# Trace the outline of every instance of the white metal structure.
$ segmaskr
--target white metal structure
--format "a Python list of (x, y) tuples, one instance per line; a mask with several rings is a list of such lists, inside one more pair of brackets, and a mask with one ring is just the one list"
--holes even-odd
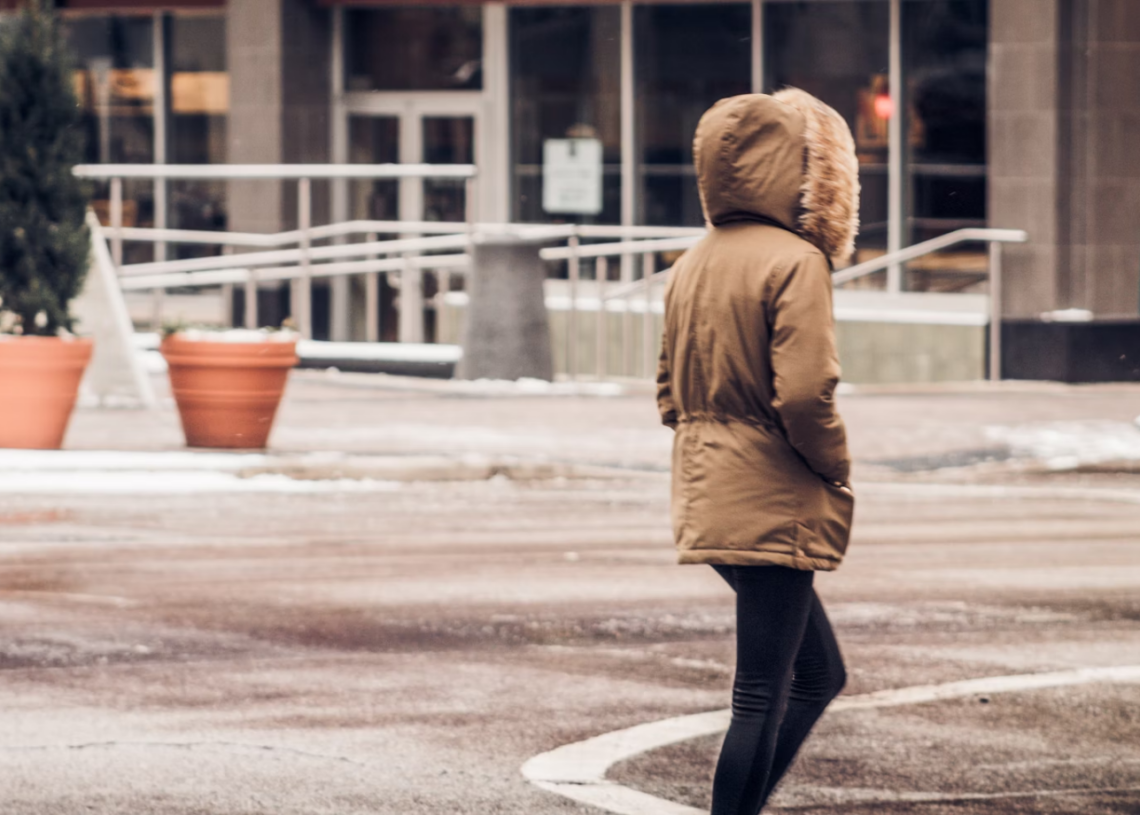
[(135, 352), (132, 340), (134, 330), (123, 298), (123, 294), (102, 228), (93, 212), (89, 211), (86, 219), (91, 237), (92, 261), (82, 290), (72, 305), (80, 330), (95, 339), (93, 355), (84, 376), (81, 392), (103, 404), (138, 404), (149, 409), (158, 403), (139, 356)]
[[(76, 166), (75, 174), (82, 178), (110, 180), (110, 215), (111, 253), (115, 267), (122, 267), (125, 232), (123, 228), (123, 180), (128, 178), (160, 180), (181, 179), (214, 180), (262, 179), (277, 180), (295, 180), (298, 186), (298, 229), (291, 233), (294, 237), (281, 243), (299, 243), (296, 255), (298, 273), (280, 279), (294, 280), (293, 293), (299, 332), (307, 339), (312, 336), (311, 257), (312, 240), (346, 233), (331, 233), (319, 236), (312, 231), (312, 206), (311, 185), (312, 179), (394, 179), (398, 180), (459, 179), (466, 182), (467, 219), (473, 220), (476, 168), (472, 165), (425, 165), (416, 163), (361, 165), (342, 164), (250, 165), (226, 164), (200, 165), (159, 165), (105, 164)], [(187, 231), (158, 229), (145, 231), (135, 229), (132, 240), (149, 240), (161, 245), (186, 238), (173, 237), (173, 233)], [(247, 325), (252, 308), (252, 322), (256, 324), (256, 295), (257, 277), (251, 274), (247, 282)], [(161, 260), (151, 266), (154, 271), (183, 270), (186, 262)], [(217, 240), (217, 233), (202, 233), (216, 236), (210, 240), (189, 241), (240, 246), (244, 241)], [(160, 293), (164, 285), (149, 287)], [(167, 285), (191, 285), (186, 282)]]
[[(902, 305), (902, 298), (913, 296), (903, 290), (903, 270), (908, 262), (966, 243), (987, 243), (989, 293), (986, 299), (987, 311), (982, 317), (989, 330), (989, 364), (990, 380), (1001, 380), (1002, 246), (1007, 243), (1026, 243), (1029, 234), (1022, 230), (983, 228), (964, 228), (835, 272), (832, 276), (833, 285), (838, 287), (879, 272), (886, 272), (885, 292)], [(655, 282), (663, 282), (668, 274), (667, 270), (652, 275), (645, 280), (646, 287)], [(624, 286), (609, 296), (630, 296), (636, 287)], [(658, 251), (674, 248), (672, 241), (659, 241)]]
[[(120, 284), (123, 290), (155, 290), (177, 287), (240, 285), (246, 287), (244, 325), (258, 326), (256, 291), (259, 281), (288, 280), (299, 286), (297, 321), (304, 336), (311, 337), (310, 289), (313, 278), (346, 279), (354, 274), (366, 277), (367, 339), (378, 340), (377, 296), (379, 275), (397, 275), (401, 285), (401, 319), (422, 326), (423, 271), (436, 276), (438, 314), (445, 315), (444, 305), (464, 302), (462, 292), (452, 292), (452, 274), (467, 274), (469, 246), (486, 235), (507, 234), (545, 243), (565, 243), (540, 250), (544, 260), (566, 263), (566, 282), (553, 281), (547, 307), (566, 314), (565, 360), (567, 373), (575, 379), (582, 371), (579, 349), (581, 313), (592, 313), (596, 332), (594, 370), (597, 377), (654, 375), (658, 333), (653, 317), (664, 309), (659, 288), (669, 270), (657, 271), (659, 256), (675, 255), (696, 243), (706, 231), (702, 228), (630, 226), (526, 225), (503, 223), (357, 220), (312, 227), (309, 195), (300, 195), (299, 229), (270, 235), (166, 229), (125, 228), (121, 226), (121, 178), (296, 178), (303, 192), (312, 178), (466, 179), (470, 215), (475, 168), (467, 165), (234, 165), (194, 166), (96, 165), (76, 168), (80, 176), (112, 180), (111, 226), (107, 231)], [(964, 323), (990, 326), (990, 377), (1000, 379), (1001, 246), (1028, 240), (1021, 230), (968, 228), (835, 272), (833, 281), (837, 287), (886, 270), (884, 293), (888, 307), (909, 314), (898, 322), (919, 321), (918, 297), (904, 291), (902, 270), (909, 261), (965, 243), (987, 243), (991, 295), (965, 307), (979, 312)], [(203, 258), (122, 265), (122, 243), (129, 240), (159, 243), (198, 243), (258, 250)], [(608, 371), (609, 321), (602, 315), (620, 313), (620, 371)], [(616, 261), (620, 279), (611, 283), (610, 261)], [(401, 341), (423, 340), (401, 329)], [(398, 239), (376, 240), (380, 234), (399, 234)], [(640, 336), (634, 337), (634, 321), (640, 322)], [(313, 243), (330, 240), (341, 241), (316, 247)]]

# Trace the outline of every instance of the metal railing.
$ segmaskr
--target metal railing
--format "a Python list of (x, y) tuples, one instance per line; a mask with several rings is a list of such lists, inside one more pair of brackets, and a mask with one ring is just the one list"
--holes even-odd
[(901, 269), (904, 264), (930, 254), (964, 243), (983, 243), (987, 244), (989, 295), (989, 379), (1001, 380), (1001, 331), (1003, 306), (1002, 301), (1002, 245), (1008, 243), (1025, 243), (1029, 234), (1021, 230), (982, 228), (964, 228), (833, 273), (832, 280), (835, 287), (880, 272), (888, 272), (887, 293), (895, 295), (902, 295), (902, 273), (892, 274), (891, 269)]
[[(400, 340), (422, 341), (425, 272), (434, 276), (441, 325), (447, 304), (461, 302), (462, 292), (453, 292), (453, 276), (467, 274), (470, 244), (483, 236), (508, 234), (537, 242), (564, 243), (540, 249), (542, 259), (565, 264), (565, 280), (549, 281), (547, 303), (552, 312), (565, 312), (564, 370), (575, 379), (588, 367), (598, 379), (620, 376), (652, 377), (655, 369), (659, 331), (654, 321), (664, 308), (658, 288), (666, 279), (670, 269), (658, 270), (658, 257), (683, 252), (707, 234), (704, 228), (676, 227), (478, 223), (472, 214), (474, 167), (463, 165), (98, 165), (75, 168), (79, 176), (111, 180), (111, 224), (106, 230), (122, 289), (135, 291), (198, 286), (244, 286), (246, 327), (258, 327), (257, 294), (259, 282), (292, 281), (299, 296), (294, 302), (297, 328), (311, 338), (311, 287), (313, 279), (361, 275), (364, 279), (365, 340), (379, 340), (379, 281), (384, 275), (400, 289)], [(404, 179), (451, 178), (467, 183), (467, 221), (459, 222), (357, 220), (320, 226), (311, 225), (311, 196), (299, 195), (298, 229), (272, 234), (218, 232), (122, 226), (122, 180), (128, 178), (296, 179), (303, 192), (313, 178)], [(965, 243), (987, 243), (989, 290), (989, 369), (991, 378), (1000, 379), (1001, 339), (1001, 246), (1028, 240), (1025, 231), (968, 227), (833, 273), (835, 287), (887, 271), (884, 288), (887, 297), (906, 297), (901, 270), (907, 262)], [(255, 251), (201, 258), (122, 265), (123, 241), (218, 245)], [(582, 334), (582, 314), (594, 314), (593, 365), (588, 365)], [(362, 237), (361, 241), (314, 246), (314, 242)], [(395, 239), (377, 240), (379, 235), (399, 235)]]
[[(335, 233), (318, 236), (312, 228), (312, 180), (407, 180), (448, 179), (464, 181), (466, 189), (466, 222), (474, 222), (476, 168), (472, 165), (382, 164), (313, 164), (273, 165), (208, 164), (198, 165), (156, 164), (99, 164), (74, 167), (76, 177), (110, 182), (109, 223), (111, 254), (116, 268), (123, 268), (123, 241), (128, 240), (154, 241), (160, 260), (152, 266), (152, 272), (167, 271), (161, 264), (180, 261), (165, 261), (166, 242), (219, 243), (226, 246), (257, 246), (259, 236), (246, 235), (247, 242), (230, 234), (230, 240), (206, 240), (206, 233), (195, 236), (184, 230), (145, 230), (130, 228), (129, 234), (123, 227), (123, 179), (172, 180), (293, 180), (297, 183), (297, 229), (274, 236), (282, 245), (296, 243), (297, 274), (288, 278), (294, 281), (293, 291), (299, 331), (307, 338), (312, 335), (312, 242), (323, 237), (333, 237)], [(248, 319), (250, 308), (256, 323), (256, 278), (248, 282), (246, 305)], [(155, 292), (161, 292), (162, 285), (154, 285)]]
[[(665, 280), (665, 273), (656, 270), (658, 254), (682, 252), (697, 243), (706, 233), (705, 228), (631, 227), (608, 227), (576, 226), (568, 233), (566, 246), (545, 248), (539, 252), (544, 261), (567, 261), (565, 368), (570, 379), (578, 379), (582, 370), (580, 324), (581, 312), (594, 312), (594, 376), (598, 379), (626, 376), (653, 377), (655, 372), (660, 332), (655, 323), (655, 315), (663, 312), (663, 299), (655, 295), (654, 288)], [(609, 357), (611, 329), (609, 315), (616, 312), (620, 321), (617, 342), (617, 371), (612, 371)], [(592, 279), (593, 297), (581, 298), (583, 262), (593, 261)], [(619, 279), (611, 288), (610, 260), (618, 259)], [(617, 242), (581, 244), (582, 238), (617, 237)], [(640, 339), (635, 341), (634, 316), (640, 312)], [(640, 344), (640, 371), (634, 347)]]
[[(1029, 234), (1021, 230), (989, 228), (964, 228), (832, 273), (832, 285), (838, 287), (880, 272), (886, 272), (885, 290), (888, 295), (905, 296), (901, 271), (896, 274), (891, 270), (900, 269), (907, 263), (928, 255), (965, 243), (987, 243), (989, 294), (988, 314), (989, 376), (990, 380), (1001, 380), (1002, 255), (1002, 245), (1009, 243), (1026, 243)], [(641, 284), (628, 284), (606, 296), (613, 297), (628, 297), (639, 289), (645, 292), (646, 304), (649, 300), (648, 290), (655, 283), (663, 283), (672, 269), (666, 269), (645, 277)], [(673, 241), (659, 241), (659, 251), (674, 247)], [(648, 240), (640, 251), (649, 251)], [(684, 239), (675, 242), (679, 247)]]

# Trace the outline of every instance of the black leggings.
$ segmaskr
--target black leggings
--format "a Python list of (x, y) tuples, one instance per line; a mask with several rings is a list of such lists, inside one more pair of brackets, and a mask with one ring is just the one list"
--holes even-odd
[(794, 758), (816, 721), (845, 684), (846, 676), (842, 657), (826, 614), (812, 586), (814, 572), (774, 566), (717, 566), (716, 570), (736, 592), (737, 628), (737, 662), (732, 701), (732, 718), (714, 776), (711, 815), (757, 815)]

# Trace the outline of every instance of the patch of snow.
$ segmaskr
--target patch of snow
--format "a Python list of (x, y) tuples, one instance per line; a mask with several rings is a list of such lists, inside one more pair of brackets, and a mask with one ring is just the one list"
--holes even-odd
[(184, 470), (178, 471), (124, 470), (42, 471), (0, 473), (0, 494), (125, 494), (134, 495), (157, 494), (250, 493), (301, 493), (390, 492), (401, 488), (400, 482), (370, 480), (300, 480), (277, 474), (266, 474), (243, 478), (231, 473), (214, 471)]
[(462, 356), (462, 348), (457, 345), (422, 343), (379, 343), (357, 342), (332, 342), (303, 340), (298, 343), (297, 349), (299, 356), (307, 360), (334, 359), (347, 359), (367, 361), (389, 361), (435, 363), (456, 363)]
[(1042, 313), (1040, 316), (1043, 321), (1048, 322), (1091, 322), (1094, 316), (1092, 312), (1085, 309), (1073, 308), (1069, 308)]
[(136, 350), (153, 350), (157, 351), (161, 342), (161, 338), (159, 334), (155, 332), (136, 332), (131, 335), (131, 343)]
[(165, 359), (159, 351), (155, 350), (136, 351), (142, 362), (143, 369), (149, 374), (165, 374), (168, 370), (168, 365)]
[(467, 380), (452, 380), (450, 390), (473, 394), (486, 395), (565, 396), (582, 395), (601, 396), (624, 396), (627, 390), (618, 382), (587, 382), (565, 381), (552, 382), (531, 378), (522, 378), (518, 380), (493, 380), (489, 379)]
[(291, 330), (247, 329), (241, 328), (217, 329), (190, 328), (177, 331), (175, 335), (178, 339), (190, 341), (220, 342), (229, 343), (282, 342), (293, 342), (298, 340), (300, 335), (296, 332)]
[(37, 471), (50, 472), (73, 471), (201, 471), (234, 472), (251, 467), (264, 467), (273, 460), (269, 455), (250, 453), (167, 451), (156, 452), (144, 451), (26, 450), (0, 449), (0, 473), (9, 474), (15, 471)]
[(1008, 445), (1015, 456), (1039, 459), (1052, 469), (1071, 469), (1079, 466), (1114, 461), (1140, 461), (1140, 421), (1132, 423), (1113, 421), (1065, 421), (986, 427), (986, 435), (990, 440)]
[(451, 456), (474, 453), (489, 455), (523, 454), (532, 459), (591, 456), (598, 461), (612, 462), (641, 459), (647, 454), (667, 459), (673, 444), (673, 433), (663, 427), (610, 429), (604, 428), (583, 432), (556, 428), (510, 429), (481, 425), (450, 425), (439, 423), (403, 423), (391, 422), (364, 427), (278, 428), (277, 442), (286, 447), (329, 447), (343, 449), (357, 449), (366, 445), (381, 445), (389, 451), (420, 452), (428, 450), (445, 451)]

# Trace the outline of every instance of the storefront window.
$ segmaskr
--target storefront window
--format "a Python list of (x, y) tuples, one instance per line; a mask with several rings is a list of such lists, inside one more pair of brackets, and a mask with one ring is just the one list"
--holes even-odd
[(903, 3), (903, 58), (907, 101), (907, 227), (905, 243), (919, 242), (959, 228), (986, 225), (986, 71), (988, 24), (988, 0), (926, 0)]
[(702, 113), (720, 98), (751, 92), (751, 5), (746, 3), (714, 4), (636, 6), (634, 13), (634, 24), (636, 123), (640, 223), (659, 225), (699, 225), (703, 223), (692, 156), (692, 138)]
[[(475, 125), (473, 117), (463, 116), (426, 116), (422, 120), (423, 161), (434, 165), (457, 164), (474, 164), (474, 153)], [(462, 179), (425, 179), (423, 183), (424, 209), (423, 218), (429, 221), (460, 222), (466, 220), (466, 185)]]
[[(154, 159), (154, 106), (156, 82), (153, 47), (153, 22), (150, 16), (84, 15), (66, 20), (66, 31), (76, 65), (75, 84), (86, 132), (87, 154), (88, 163), (152, 163)], [(154, 226), (153, 184), (146, 180), (127, 180), (124, 184), (123, 223), (128, 226)], [(109, 183), (95, 184), (94, 208), (104, 222), (109, 222), (110, 202)], [(127, 243), (124, 257), (126, 262), (145, 262), (154, 256), (148, 244)]]
[[(359, 164), (399, 163), (399, 117), (362, 115), (348, 117), (348, 163)], [(399, 181), (390, 179), (370, 180), (353, 179), (348, 182), (349, 196), (349, 217), (354, 220), (396, 221), (400, 219), (399, 204)], [(394, 342), (398, 340), (398, 311), (396, 305), (397, 290), (391, 285), (386, 275), (379, 275), (378, 280), (378, 321), (381, 341)], [(354, 278), (349, 285), (353, 287), (351, 316), (354, 336), (364, 335), (366, 319), (363, 281)], [(394, 235), (376, 236), (387, 239), (398, 237)]]
[[(170, 108), (168, 161), (172, 163), (197, 163), (220, 164), (227, 161), (226, 139), (229, 104), (229, 79), (226, 67), (225, 44), (225, 17), (218, 15), (178, 15), (168, 18), (168, 58), (170, 72), (168, 94)], [(222, 230), (226, 229), (225, 181), (170, 181), (169, 186), (169, 224), (174, 228), (205, 230)], [(179, 244), (179, 257), (200, 253), (205, 248)]]
[[(392, 116), (351, 116), (348, 123), (349, 151), (348, 162), (355, 164), (399, 163), (399, 118)], [(382, 179), (378, 180), (353, 180), (349, 181), (350, 199), (350, 215), (351, 219), (391, 221), (399, 219), (399, 181)]]
[(860, 167), (861, 197), (861, 226), (855, 261), (862, 261), (886, 252), (888, 224), (888, 185), (889, 119), (894, 110), (889, 94), (889, 4), (883, 0), (831, 0), (827, 2), (780, 2), (767, 4), (764, 25), (765, 81), (768, 92), (789, 86), (803, 89), (829, 104), (846, 119), (854, 134)]
[[(620, 9), (614, 6), (543, 9), (511, 9), (510, 18), (513, 219), (524, 222), (561, 221), (619, 224), (621, 203)], [(549, 141), (566, 139), (600, 141), (601, 195), (578, 206), (552, 206), (553, 212), (544, 209), (544, 161)]]
[(482, 8), (477, 5), (459, 7), (412, 7), (347, 9), (344, 18), (346, 91), (392, 91), (477, 90), (482, 88)]

